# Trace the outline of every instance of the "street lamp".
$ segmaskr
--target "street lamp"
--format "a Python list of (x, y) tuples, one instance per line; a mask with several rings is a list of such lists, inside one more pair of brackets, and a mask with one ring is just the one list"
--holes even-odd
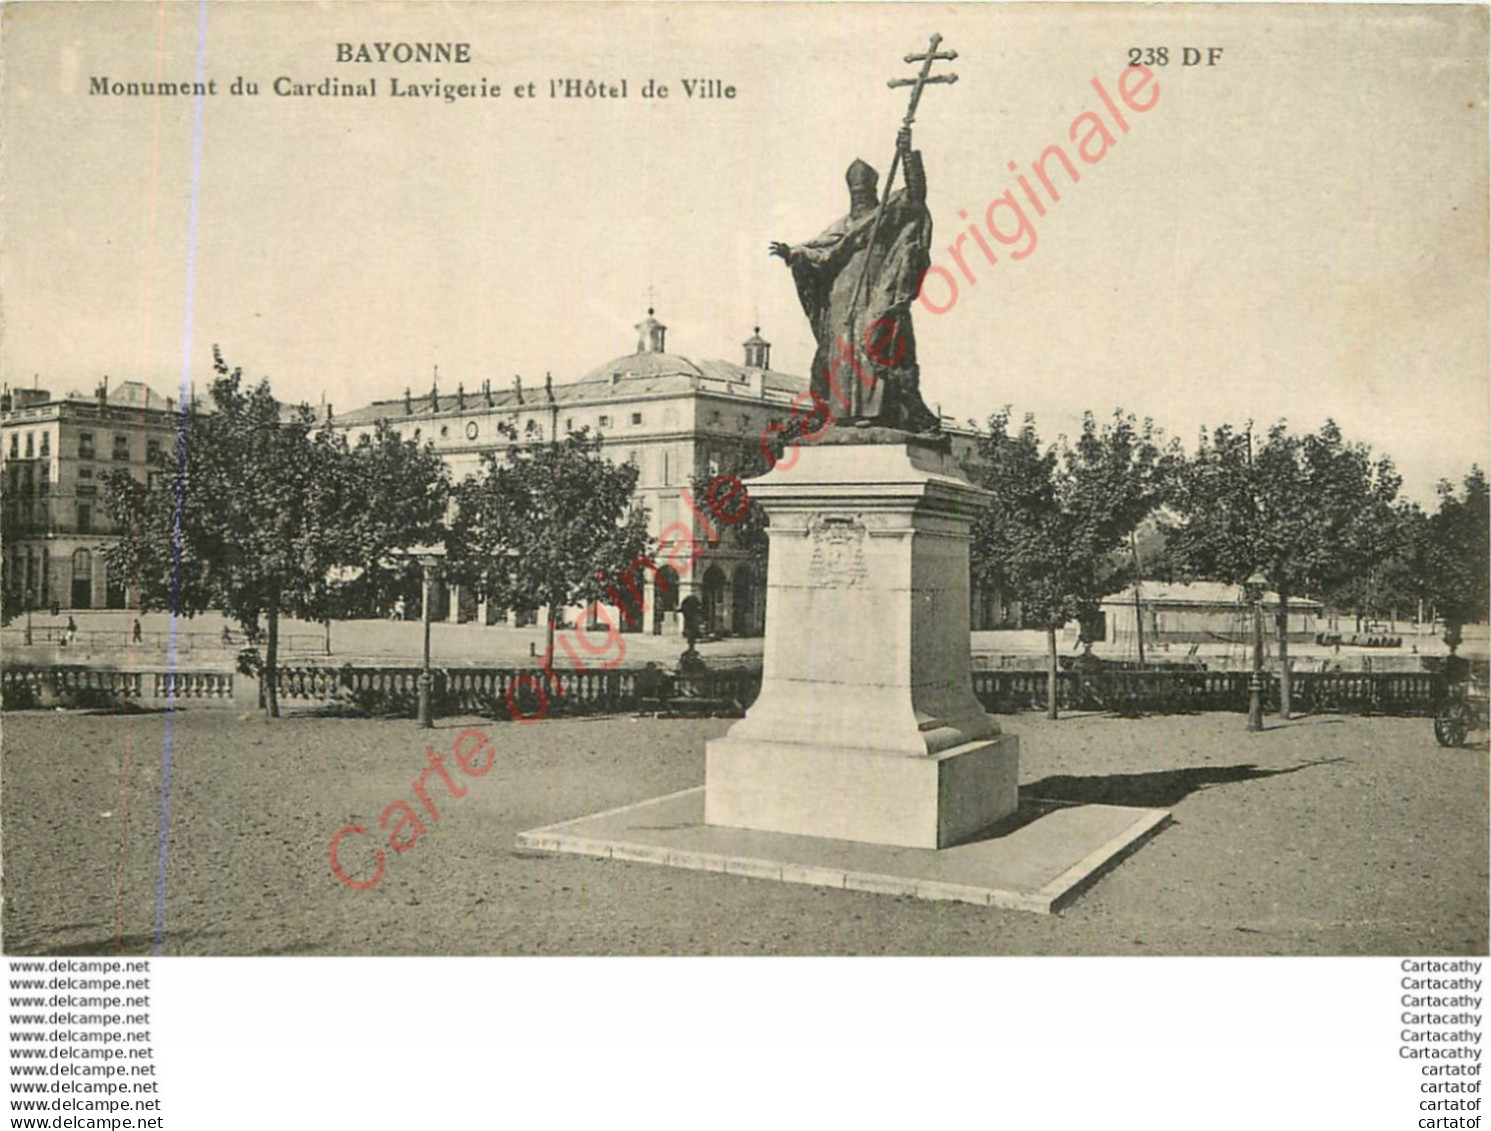
[(1263, 730), (1263, 708), (1262, 703), (1263, 681), (1263, 595), (1268, 581), (1260, 571), (1256, 571), (1244, 582), (1246, 598), (1252, 606), (1253, 654), (1252, 669), (1249, 682), (1249, 700), (1247, 726), (1249, 733)]
[(418, 699), (418, 726), (425, 728), (433, 728), (432, 707), (432, 694), (433, 678), (431, 668), (431, 603), (433, 579), (445, 556), (444, 548), (436, 546), (417, 546), (405, 551), (405, 555), (418, 561), (422, 569), (422, 657), (421, 670), (417, 679)]

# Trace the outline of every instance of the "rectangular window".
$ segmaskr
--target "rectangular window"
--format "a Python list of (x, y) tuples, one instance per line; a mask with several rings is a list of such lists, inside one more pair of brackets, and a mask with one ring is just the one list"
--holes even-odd
[(95, 455), (93, 444), (94, 438), (92, 432), (79, 432), (78, 441), (79, 446), (78, 453), (79, 458), (84, 459), (93, 459)]
[(599, 418), (599, 427), (606, 428), (611, 425), (611, 417), (606, 414), (602, 414)]
[(161, 450), (161, 441), (158, 439), (147, 439), (147, 458), (153, 462), (160, 456)]
[(574, 431), (573, 417), (566, 417), (564, 426), (566, 433), (570, 433)]
[(27, 431), (25, 439), (25, 452), (26, 458), (33, 458), (34, 454), (34, 433)]
[(50, 454), (50, 433), (46, 431), (41, 433), (40, 442), (40, 455), (47, 458)]
[(79, 503), (77, 506), (77, 528), (79, 533), (86, 533), (91, 531), (91, 505)]
[(113, 459), (117, 461), (126, 461), (130, 459), (130, 453), (127, 435), (116, 433), (113, 437)]
[(10, 458), (15, 459), (19, 458), (19, 433), (12, 433), (10, 437)]
[(77, 478), (81, 480), (91, 480), (94, 475), (94, 468), (87, 466), (80, 466), (77, 471)]
[(631, 421), (632, 425), (637, 426), (641, 425), (643, 421), (643, 416), (641, 412), (635, 412), (631, 414)]

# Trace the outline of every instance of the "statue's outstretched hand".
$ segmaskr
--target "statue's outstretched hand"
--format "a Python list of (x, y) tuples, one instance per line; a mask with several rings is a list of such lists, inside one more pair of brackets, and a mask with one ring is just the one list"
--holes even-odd
[(793, 250), (790, 245), (779, 241), (773, 241), (769, 246), (769, 254), (782, 259), (786, 262), (790, 263), (793, 257)]

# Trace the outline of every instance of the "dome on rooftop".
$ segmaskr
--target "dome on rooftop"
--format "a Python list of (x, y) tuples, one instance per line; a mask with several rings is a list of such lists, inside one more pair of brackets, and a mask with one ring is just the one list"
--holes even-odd
[(593, 369), (580, 378), (581, 382), (612, 381), (614, 374), (623, 379), (631, 377), (648, 378), (675, 376), (702, 377), (702, 370), (687, 358), (665, 352), (643, 351), (615, 358)]
[(687, 358), (665, 352), (665, 326), (655, 318), (655, 309), (649, 306), (646, 318), (635, 326), (638, 336), (636, 353), (614, 359), (588, 372), (580, 381), (609, 381), (616, 379), (680, 376), (696, 377), (701, 375), (701, 370)]

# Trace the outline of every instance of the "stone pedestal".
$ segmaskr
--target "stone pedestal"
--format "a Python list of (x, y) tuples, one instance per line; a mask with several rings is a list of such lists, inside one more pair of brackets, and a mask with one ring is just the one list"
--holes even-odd
[(705, 818), (708, 824), (920, 848), (941, 848), (967, 839), (1015, 811), (1019, 743), (1000, 732), (973, 695), (969, 655), (969, 541), (972, 522), (991, 497), (965, 480), (944, 445), (899, 436), (895, 442), (857, 443), (853, 432), (789, 450), (778, 467), (748, 487), (770, 516), (770, 542), (763, 686), (747, 716), (707, 747)]

